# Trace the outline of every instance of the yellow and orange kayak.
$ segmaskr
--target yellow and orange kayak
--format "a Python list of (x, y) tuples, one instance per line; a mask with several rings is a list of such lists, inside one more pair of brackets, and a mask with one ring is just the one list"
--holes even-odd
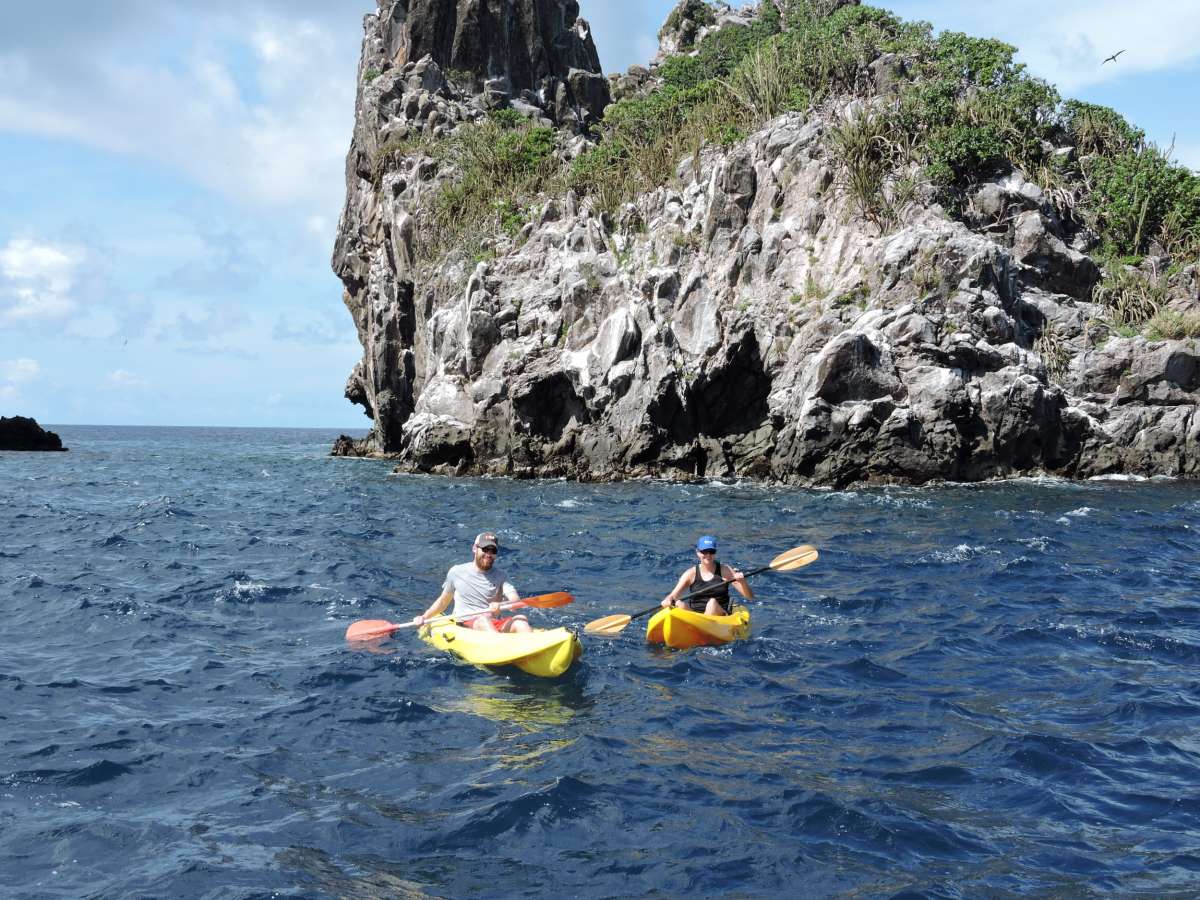
[(582, 646), (574, 633), (563, 627), (524, 633), (502, 633), (474, 630), (451, 621), (423, 627), (419, 630), (419, 637), (430, 645), (449, 652), (459, 659), (478, 666), (514, 666), (532, 675), (542, 677), (556, 677), (566, 672), (582, 654)]
[(729, 616), (710, 616), (684, 609), (674, 608), (661, 610), (652, 617), (647, 626), (647, 640), (652, 643), (661, 644), (677, 649), (683, 649), (700, 646), (717, 646), (748, 637), (750, 633), (750, 613), (745, 606), (736, 606)]

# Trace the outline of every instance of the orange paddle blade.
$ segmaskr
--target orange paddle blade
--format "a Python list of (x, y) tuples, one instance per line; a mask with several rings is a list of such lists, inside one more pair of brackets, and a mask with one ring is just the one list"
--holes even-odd
[(523, 598), (522, 604), (538, 608), (552, 608), (564, 606), (570, 604), (574, 599), (572, 595), (566, 592), (555, 592), (547, 594)]
[(366, 641), (390, 635), (401, 626), (385, 620), (361, 620), (353, 623), (347, 628), (345, 639), (349, 641)]

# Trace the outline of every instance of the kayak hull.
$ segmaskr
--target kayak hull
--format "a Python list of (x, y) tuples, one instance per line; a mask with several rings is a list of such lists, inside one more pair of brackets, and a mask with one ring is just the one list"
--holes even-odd
[(700, 646), (718, 646), (748, 637), (750, 633), (750, 615), (745, 606), (736, 606), (729, 616), (710, 616), (685, 609), (673, 608), (661, 610), (652, 617), (647, 626), (647, 641), (677, 649), (684, 649)]
[(487, 667), (513, 666), (531, 675), (550, 678), (562, 675), (578, 660), (582, 652), (582, 647), (576, 635), (565, 628), (537, 630), (527, 633), (502, 633), (481, 631), (461, 626), (452, 621), (421, 628), (418, 636), (427, 643), (471, 664)]

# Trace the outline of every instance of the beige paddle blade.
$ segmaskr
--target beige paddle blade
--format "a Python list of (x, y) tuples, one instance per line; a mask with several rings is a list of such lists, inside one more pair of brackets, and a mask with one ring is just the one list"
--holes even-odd
[(585, 627), (585, 633), (600, 636), (614, 636), (620, 633), (632, 620), (631, 615), (621, 614), (615, 614), (598, 619), (588, 623)]
[(801, 545), (778, 556), (770, 562), (769, 568), (776, 571), (791, 571), (808, 565), (820, 558), (816, 548), (809, 545)]
[(397, 624), (384, 620), (360, 620), (351, 624), (346, 631), (345, 639), (349, 641), (366, 641), (388, 636), (400, 628)]

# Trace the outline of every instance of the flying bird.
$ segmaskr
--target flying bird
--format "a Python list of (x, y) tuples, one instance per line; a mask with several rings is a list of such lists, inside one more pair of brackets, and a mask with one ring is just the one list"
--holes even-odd
[(1105, 59), (1102, 63), (1102, 65), (1111, 62), (1115, 62), (1119, 56), (1123, 54), (1126, 50), (1122, 49), (1111, 56)]

